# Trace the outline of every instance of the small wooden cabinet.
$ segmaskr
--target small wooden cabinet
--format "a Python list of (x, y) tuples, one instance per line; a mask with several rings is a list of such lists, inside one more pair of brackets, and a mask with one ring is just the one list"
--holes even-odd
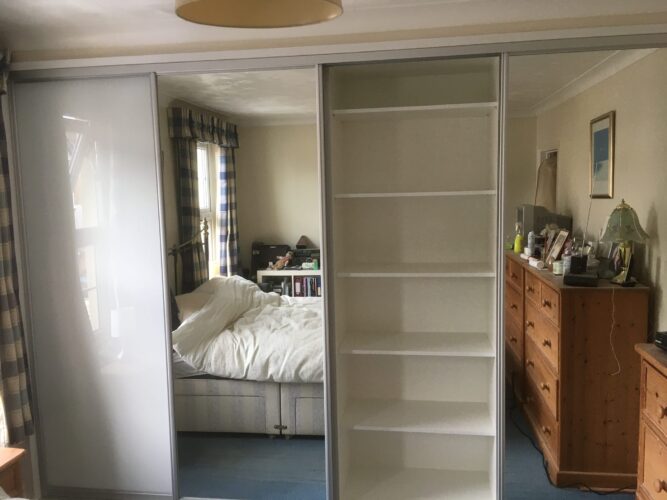
[(637, 481), (637, 498), (641, 500), (667, 500), (667, 353), (651, 344), (640, 344), (635, 347), (642, 359), (641, 372), (641, 383), (638, 474)]
[(11, 497), (23, 497), (23, 488), (21, 470), (22, 460), (25, 455), (25, 450), (17, 448), (0, 448), (0, 487)]
[[(507, 377), (545, 456), (551, 480), (558, 486), (584, 484), (593, 488), (633, 488), (636, 476), (640, 362), (633, 350), (634, 344), (647, 340), (648, 300), (648, 287), (623, 288), (601, 280), (597, 288), (565, 286), (562, 279), (549, 272), (535, 269), (513, 254), (507, 254), (505, 265), (505, 294), (504, 315)], [(620, 365), (620, 373), (614, 354), (614, 350)]]

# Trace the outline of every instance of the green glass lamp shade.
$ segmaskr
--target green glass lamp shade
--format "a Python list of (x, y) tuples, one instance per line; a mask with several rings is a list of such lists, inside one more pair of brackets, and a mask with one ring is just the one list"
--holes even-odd
[(607, 242), (623, 242), (628, 241), (639, 242), (643, 242), (649, 238), (648, 234), (644, 231), (639, 222), (638, 217), (633, 208), (623, 201), (613, 210), (608, 219), (605, 231), (600, 241)]

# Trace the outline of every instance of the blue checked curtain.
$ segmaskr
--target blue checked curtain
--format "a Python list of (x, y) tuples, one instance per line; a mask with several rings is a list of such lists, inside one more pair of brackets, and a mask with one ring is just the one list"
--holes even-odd
[[(226, 156), (226, 152), (238, 147), (237, 129), (235, 125), (226, 122), (216, 114), (197, 111), (187, 107), (180, 106), (168, 108), (169, 135), (173, 140), (178, 173), (179, 233), (181, 242), (186, 242), (192, 239), (200, 229), (200, 215), (197, 176), (197, 142), (216, 143), (222, 149), (222, 156)], [(197, 243), (181, 254), (182, 280), (181, 294), (191, 291), (208, 279), (208, 266), (202, 245)], [(236, 228), (236, 213), (234, 208), (233, 228)], [(222, 214), (217, 218), (222, 219)]]
[(234, 147), (221, 148), (219, 168), (220, 203), (219, 210), (220, 275), (227, 276), (238, 274), (239, 268), (238, 230), (237, 219), (236, 186), (236, 176)]
[(4, 409), (5, 418), (0, 424), (8, 433), (9, 443), (18, 443), (24, 441), (25, 437), (33, 433), (33, 423), (30, 405), (27, 378), (27, 362), (25, 356), (23, 330), (18, 299), (18, 278), (15, 254), (14, 235), (11, 210), (11, 198), (6, 136), (2, 111), (2, 102), (0, 102), (0, 277), (0, 392)]

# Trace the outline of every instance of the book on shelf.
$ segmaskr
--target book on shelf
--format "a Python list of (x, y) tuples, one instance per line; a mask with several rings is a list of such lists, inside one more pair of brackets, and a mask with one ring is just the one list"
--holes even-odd
[(295, 297), (321, 297), (321, 278), (318, 276), (294, 276), (294, 287), (293, 292)]

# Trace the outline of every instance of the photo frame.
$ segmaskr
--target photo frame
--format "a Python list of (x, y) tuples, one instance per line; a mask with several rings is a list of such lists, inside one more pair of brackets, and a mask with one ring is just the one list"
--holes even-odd
[(552, 265), (554, 261), (558, 260), (566, 242), (569, 236), (569, 231), (565, 230), (561, 230), (558, 234), (553, 243), (546, 258), (545, 262), (547, 266)]
[(590, 121), (590, 165), (589, 169), (590, 181), (590, 198), (613, 198), (614, 178), (614, 153), (615, 131), (615, 111), (611, 111)]

